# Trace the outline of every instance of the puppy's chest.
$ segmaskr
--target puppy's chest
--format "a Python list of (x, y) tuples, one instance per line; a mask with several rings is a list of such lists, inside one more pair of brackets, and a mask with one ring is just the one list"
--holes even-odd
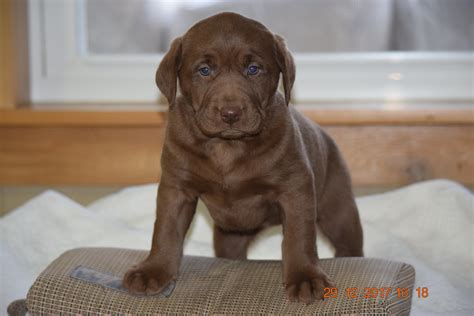
[(200, 195), (201, 200), (206, 204), (212, 217), (218, 226), (225, 229), (236, 231), (245, 231), (254, 230), (268, 224), (269, 221), (273, 221), (278, 212), (275, 212), (276, 207), (275, 200), (275, 192), (272, 187), (264, 183), (264, 181), (252, 180), (254, 181), (244, 181), (238, 184), (232, 182), (224, 186), (216, 184)]
[(207, 145), (207, 159), (201, 160), (199, 165), (193, 165), (192, 175), (190, 183), (200, 195), (200, 199), (205, 203), (216, 224), (222, 228), (235, 231), (247, 231), (257, 229), (274, 217), (277, 180), (267, 167), (262, 166), (262, 162), (252, 157), (252, 152), (249, 152), (247, 147), (238, 142), (220, 141), (218, 140)]
[(238, 142), (232, 141), (213, 140), (213, 141), (207, 144), (206, 149), (208, 158), (208, 162), (216, 171), (221, 172), (226, 172), (238, 164), (239, 160), (240, 160), (249, 154), (244, 146)]

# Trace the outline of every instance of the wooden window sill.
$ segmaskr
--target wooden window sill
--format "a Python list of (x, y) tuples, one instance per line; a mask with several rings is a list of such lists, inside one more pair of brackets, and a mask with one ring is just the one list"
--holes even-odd
[[(149, 105), (143, 106), (89, 106), (44, 106), (40, 108), (28, 107), (13, 109), (0, 109), (0, 126), (110, 126), (163, 126), (166, 120), (166, 106)], [(469, 125), (474, 124), (474, 110), (469, 107), (423, 107), (386, 109), (382, 108), (338, 107), (318, 107), (301, 105), (296, 107), (312, 120), (322, 125)]]
[[(88, 107), (69, 107), (33, 108), (22, 108), (14, 110), (0, 110), (0, 185), (127, 185), (156, 182), (160, 175), (160, 157), (165, 135), (166, 107)], [(349, 108), (324, 108), (300, 106), (301, 111), (311, 119), (323, 125), (339, 146), (350, 169), (354, 185), (360, 187), (396, 186), (433, 178), (447, 178), (469, 185), (473, 184), (474, 160), (472, 148), (474, 141), (474, 111), (469, 108), (450, 108), (396, 109), (392, 110)]]

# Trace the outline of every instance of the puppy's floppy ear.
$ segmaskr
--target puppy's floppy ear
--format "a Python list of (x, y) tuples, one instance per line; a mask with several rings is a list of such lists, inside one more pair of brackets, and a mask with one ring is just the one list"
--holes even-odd
[(167, 99), (171, 107), (175, 103), (177, 90), (177, 77), (180, 64), (181, 56), (181, 46), (182, 40), (180, 36), (172, 42), (169, 50), (163, 58), (156, 72), (156, 83), (158, 87), (163, 94)]
[(275, 34), (274, 36), (275, 44), (275, 48), (276, 60), (277, 62), (283, 77), (283, 85), (285, 93), (285, 100), (288, 106), (291, 98), (291, 92), (295, 79), (295, 66), (293, 58), (291, 54), (287, 48), (284, 38), (280, 36)]

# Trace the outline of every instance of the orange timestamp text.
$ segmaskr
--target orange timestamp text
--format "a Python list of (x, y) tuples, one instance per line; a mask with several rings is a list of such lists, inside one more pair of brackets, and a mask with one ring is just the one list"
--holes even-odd
[[(328, 287), (324, 289), (324, 298), (336, 298), (340, 295), (344, 295), (348, 298), (353, 299), (361, 297), (366, 299), (375, 298), (387, 298), (391, 295), (395, 295), (399, 298), (409, 298), (412, 294), (410, 288), (403, 288), (379, 287), (381, 288), (373, 287), (368, 287), (360, 289), (356, 287), (352, 287), (346, 288), (340, 293), (339, 289), (335, 287)], [(414, 291), (417, 297), (423, 299), (429, 297), (429, 291), (427, 287), (418, 287)]]

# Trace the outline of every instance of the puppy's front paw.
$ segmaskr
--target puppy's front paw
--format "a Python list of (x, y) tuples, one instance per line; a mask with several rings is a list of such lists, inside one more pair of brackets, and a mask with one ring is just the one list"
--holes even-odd
[(328, 277), (324, 271), (317, 266), (310, 266), (309, 268), (289, 273), (285, 281), (285, 288), (290, 301), (299, 301), (307, 304), (311, 303), (315, 300), (323, 299), (324, 292), (324, 288), (329, 287), (335, 287), (335, 283)]
[(175, 279), (173, 275), (161, 267), (155, 262), (148, 259), (132, 267), (125, 273), (122, 284), (124, 288), (128, 289), (132, 294), (139, 294), (154, 295), (160, 293), (169, 283)]

